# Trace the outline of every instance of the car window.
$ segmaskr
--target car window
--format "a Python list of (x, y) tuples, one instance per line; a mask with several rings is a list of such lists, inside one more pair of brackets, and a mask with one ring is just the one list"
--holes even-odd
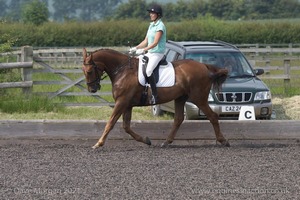
[(193, 53), (188, 53), (186, 56), (187, 59), (192, 59), (202, 63), (211, 64), (221, 68), (227, 68), (229, 71), (229, 75), (232, 76), (238, 76), (247, 75), (254, 76), (253, 71), (251, 67), (246, 60), (242, 53), (238, 52), (209, 52), (211, 53), (203, 52), (199, 52), (201, 53), (195, 52), (191, 52)]
[(177, 60), (181, 60), (184, 59), (183, 55), (179, 54), (178, 55)]
[(177, 55), (177, 52), (172, 50), (169, 50), (169, 52), (167, 52), (166, 56), (166, 60), (170, 62), (174, 61)]

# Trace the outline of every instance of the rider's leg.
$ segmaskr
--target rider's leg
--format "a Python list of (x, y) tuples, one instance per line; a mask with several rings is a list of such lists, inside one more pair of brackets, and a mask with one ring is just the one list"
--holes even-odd
[(152, 104), (156, 104), (157, 100), (157, 93), (156, 82), (155, 78), (153, 74), (153, 71), (158, 64), (161, 59), (162, 59), (164, 55), (163, 54), (155, 53), (150, 53), (146, 54), (149, 58), (148, 64), (146, 70), (146, 74), (148, 78), (148, 81), (151, 87), (152, 93)]
[(156, 82), (154, 74), (152, 73), (153, 74), (149, 77), (148, 78), (148, 83), (150, 84), (152, 92), (152, 95), (151, 104), (156, 104), (157, 102), (158, 96), (157, 98), (157, 93)]

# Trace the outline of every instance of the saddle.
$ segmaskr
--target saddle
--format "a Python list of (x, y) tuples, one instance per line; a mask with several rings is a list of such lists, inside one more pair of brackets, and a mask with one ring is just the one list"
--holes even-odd
[[(153, 73), (155, 77), (156, 83), (159, 81), (159, 66), (162, 65), (168, 65), (168, 63), (166, 59), (166, 55), (163, 56), (163, 57), (157, 65), (153, 72)], [(149, 59), (147, 56), (143, 56), (142, 60), (143, 64), (143, 69), (142, 67), (143, 74), (146, 80), (148, 80), (147, 77), (146, 73), (146, 69)]]

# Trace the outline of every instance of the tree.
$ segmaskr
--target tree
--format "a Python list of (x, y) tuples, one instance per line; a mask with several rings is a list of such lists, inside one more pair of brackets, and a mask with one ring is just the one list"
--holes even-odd
[(22, 9), (22, 19), (24, 22), (25, 23), (31, 23), (36, 25), (40, 25), (48, 21), (49, 13), (48, 9), (47, 4), (38, 0), (33, 0), (29, 3), (24, 5)]
[(53, 0), (54, 14), (54, 19), (58, 21), (64, 21), (65, 19), (69, 20), (70, 19), (79, 19), (85, 21), (89, 21), (98, 20), (106, 17), (107, 16), (112, 14), (112, 13), (116, 8), (122, 0), (96, 0), (98, 1), (92, 0), (78, 0), (74, 2), (73, 0)]
[(29, 1), (27, 0), (28, 1), (24, 0), (11, 0), (9, 4), (8, 5), (8, 12), (7, 10), (8, 15), (6, 17), (12, 21), (19, 21), (21, 18), (21, 13), (20, 15), (21, 11), (20, 13), (21, 9), (21, 6), (27, 2)]
[(273, 18), (295, 18), (300, 16), (300, 5), (298, 0), (276, 0), (275, 2), (275, 6), (273, 6), (271, 10)]
[(223, 19), (227, 19), (227, 17), (231, 14), (228, 14), (232, 12), (232, 2), (230, 1), (216, 0), (212, 0), (208, 2), (208, 13), (211, 13), (212, 15), (212, 16)]
[(0, 14), (0, 18), (3, 17), (5, 17), (7, 13), (8, 6), (7, 5), (7, 1), (5, 0), (0, 0), (0, 10), (1, 10)]
[(54, 14), (53, 19), (54, 17), (54, 20), (62, 22), (62, 21), (74, 19), (76, 18), (78, 14), (77, 13), (77, 9), (78, 5), (71, 1), (74, 1), (72, 0), (62, 0), (64, 1), (58, 0), (53, 0)]
[(124, 3), (119, 6), (114, 14), (114, 17), (112, 18), (119, 19), (125, 19), (130, 18), (141, 19), (145, 19), (149, 18), (146, 11), (148, 6), (145, 0), (129, 0), (128, 3)]
[(91, 0), (81, 0), (85, 3), (82, 3), (79, 5), (81, 13), (80, 15), (82, 20), (87, 21), (97, 20), (105, 18), (107, 16), (111, 15), (114, 10), (115, 10), (117, 6), (122, 0), (97, 0), (99, 1)]

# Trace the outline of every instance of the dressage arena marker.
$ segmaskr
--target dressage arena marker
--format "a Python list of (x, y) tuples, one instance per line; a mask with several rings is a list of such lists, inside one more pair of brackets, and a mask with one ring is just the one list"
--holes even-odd
[(240, 112), (238, 121), (239, 120), (255, 120), (255, 115), (254, 106), (242, 106)]

